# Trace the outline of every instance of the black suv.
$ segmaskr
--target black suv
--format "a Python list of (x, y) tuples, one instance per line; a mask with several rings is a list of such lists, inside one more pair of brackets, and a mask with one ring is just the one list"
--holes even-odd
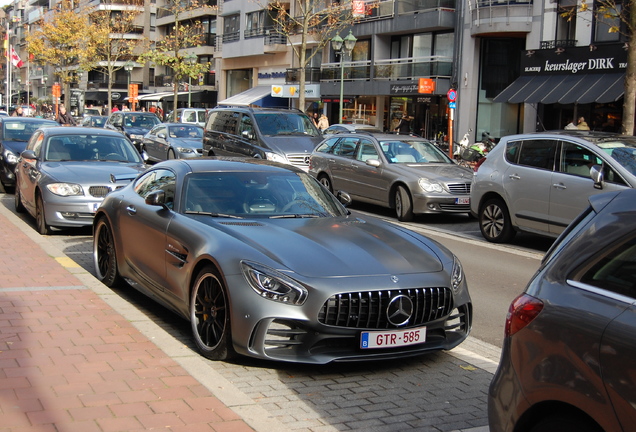
[(203, 142), (203, 154), (211, 156), (231, 156), (260, 158), (293, 165), (307, 171), (311, 152), (322, 141), (322, 136), (308, 116), (300, 110), (272, 108), (254, 108), (239, 106), (221, 106), (210, 111), (205, 128)]

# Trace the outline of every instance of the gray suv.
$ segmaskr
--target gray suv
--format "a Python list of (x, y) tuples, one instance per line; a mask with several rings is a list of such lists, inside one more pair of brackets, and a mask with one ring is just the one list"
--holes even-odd
[(482, 235), (489, 241), (497, 243), (510, 242), (518, 230), (553, 237), (557, 237), (587, 205), (589, 196), (597, 193), (636, 187), (636, 137), (608, 133), (570, 130), (552, 132), (505, 136), (476, 168), (472, 185), (470, 201), (471, 212), (478, 220)]
[(268, 108), (258, 108), (230, 106), (224, 106), (213, 109), (209, 113), (204, 132), (203, 145), (203, 154), (210, 156), (223, 156), (260, 158), (293, 165), (307, 171), (312, 150), (321, 142), (322, 136), (310, 118), (300, 110)]

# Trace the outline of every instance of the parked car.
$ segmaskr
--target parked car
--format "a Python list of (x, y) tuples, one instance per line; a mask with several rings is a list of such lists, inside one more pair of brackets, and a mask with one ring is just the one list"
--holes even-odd
[(501, 361), (489, 388), (489, 425), (492, 432), (513, 431), (517, 432), (574, 431), (588, 432), (633, 430), (636, 414), (634, 376), (636, 371), (636, 252), (636, 190), (619, 191), (589, 196), (589, 207), (562, 234), (543, 259), (542, 265), (523, 293), (512, 302), (506, 321)]
[(109, 116), (94, 115), (85, 115), (80, 122), (80, 126), (87, 127), (91, 127), (104, 128)]
[(315, 126), (312, 120), (304, 113), (298, 110), (267, 108), (254, 108), (239, 106), (223, 106), (210, 110), (204, 133), (203, 148), (204, 155), (213, 156), (227, 156), (259, 158), (293, 165), (307, 171), (311, 152), (322, 141), (322, 136)]
[(198, 157), (202, 156), (202, 150), (203, 128), (199, 126), (195, 125), (180, 123), (161, 123), (153, 128), (144, 138), (142, 148), (142, 155), (148, 160), (156, 162), (171, 159), (180, 159)]
[(52, 233), (52, 227), (73, 227), (90, 226), (97, 208), (108, 193), (127, 184), (145, 168), (141, 158), (128, 139), (117, 132), (102, 129), (75, 127), (52, 127), (37, 130), (30, 139), (26, 148), (22, 153), (16, 171), (15, 206), (18, 212), (27, 212), (36, 218), (37, 229), (40, 234), (47, 235)]
[(161, 122), (155, 114), (147, 112), (130, 112), (118, 111), (111, 114), (106, 123), (105, 128), (118, 131), (124, 134), (133, 144), (137, 150), (141, 153), (141, 147), (144, 136), (155, 126)]
[(15, 170), (20, 154), (26, 147), (28, 141), (33, 133), (40, 127), (45, 127), (60, 126), (57, 122), (41, 118), (0, 116), (0, 180), (6, 191), (13, 188), (15, 184)]
[(619, 190), (636, 187), (636, 138), (608, 133), (570, 130), (553, 132), (505, 136), (476, 168), (471, 195), (471, 213), (477, 217), (483, 237), (491, 242), (502, 243), (510, 241), (519, 230), (556, 238), (586, 206), (588, 196), (605, 191)]
[(223, 361), (237, 354), (273, 360), (322, 364), (327, 362), (394, 359), (457, 346), (466, 338), (471, 328), (472, 304), (460, 263), (450, 251), (424, 236), (373, 217), (348, 212), (337, 199), (304, 171), (287, 165), (252, 159), (202, 158), (157, 163), (128, 186), (107, 196), (94, 219), (94, 253), (96, 276), (108, 286), (118, 285), (122, 278), (191, 322), (193, 338), (204, 357)]
[(458, 212), (468, 213), (470, 211), (469, 196), (473, 174), (470, 170), (459, 166), (431, 142), (421, 138), (402, 135), (365, 133), (341, 133), (326, 138), (311, 154), (309, 172), (331, 191), (346, 191), (354, 200), (379, 205), (396, 210), (398, 221), (411, 221), (415, 214)]
[(333, 124), (327, 128), (323, 131), (323, 135), (329, 135), (341, 133), (369, 132), (372, 133), (382, 133), (383, 131), (373, 125), (361, 124)]
[(204, 108), (180, 108), (175, 111), (171, 111), (166, 117), (165, 123), (185, 123), (196, 124), (202, 127), (205, 127), (207, 112), (208, 110)]
[(97, 108), (85, 108), (83, 113), (85, 117), (86, 116), (101, 116), (102, 114), (101, 109)]

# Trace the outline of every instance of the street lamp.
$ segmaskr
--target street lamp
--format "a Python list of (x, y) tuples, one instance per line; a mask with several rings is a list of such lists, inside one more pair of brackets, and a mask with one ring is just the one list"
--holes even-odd
[(351, 30), (344, 40), (338, 35), (337, 35), (331, 40), (332, 48), (336, 54), (340, 57), (341, 74), (340, 75), (340, 88), (339, 111), (339, 119), (338, 123), (342, 123), (343, 115), (344, 82), (344, 53), (351, 55), (357, 41)]
[(128, 88), (130, 87), (131, 73), (134, 67), (134, 65), (132, 62), (128, 61), (126, 61), (126, 63), (124, 65), (124, 69), (127, 73), (127, 84)]
[[(194, 54), (192, 53), (185, 56), (185, 60), (187, 64), (191, 66), (197, 63), (198, 59), (198, 57)], [(188, 107), (191, 108), (191, 73), (189, 70), (188, 77), (189, 81), (188, 82)]]
[(48, 77), (47, 75), (43, 75), (41, 79), (44, 92), (44, 96), (43, 99), (46, 99), (46, 93), (47, 91), (46, 84)]

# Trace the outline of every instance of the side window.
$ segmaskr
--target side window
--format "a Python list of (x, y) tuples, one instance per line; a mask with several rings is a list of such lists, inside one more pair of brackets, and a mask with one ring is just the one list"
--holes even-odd
[(356, 138), (342, 138), (334, 148), (333, 154), (344, 157), (353, 158), (357, 144), (360, 140)]
[(136, 180), (134, 190), (144, 199), (151, 193), (158, 190), (163, 190), (165, 194), (165, 202), (168, 207), (172, 209), (174, 204), (175, 184), (176, 182), (174, 173), (172, 171), (165, 169), (158, 169), (148, 172)]
[(245, 131), (248, 139), (254, 139), (254, 129), (253, 125), (252, 120), (249, 115), (245, 114), (241, 114), (241, 119), (240, 117), (238, 134), (243, 137), (245, 136), (244, 133)]
[(373, 142), (366, 140), (362, 140), (360, 144), (356, 153), (356, 159), (365, 162), (369, 159), (379, 159), (378, 153), (373, 143)]
[(232, 134), (232, 135), (236, 134), (236, 126), (238, 114), (229, 111), (221, 110), (210, 113), (208, 120), (206, 129), (224, 133)]
[(583, 272), (578, 278), (580, 282), (633, 298), (636, 298), (636, 238), (631, 238), (621, 244), (617, 247), (610, 248), (604, 253), (597, 255), (594, 262), (585, 265)]
[(577, 144), (568, 142), (563, 142), (561, 153), (560, 171), (566, 173), (584, 177), (590, 177), (590, 168), (594, 165), (601, 165), (603, 161), (593, 152)]
[(335, 144), (338, 140), (338, 138), (332, 138), (327, 140), (318, 146), (315, 150), (316, 152), (327, 153), (331, 152), (332, 149)]
[(513, 164), (517, 164), (518, 158), (520, 151), (522, 141), (510, 141), (506, 143), (505, 158), (509, 163)]
[(38, 157), (39, 157), (41, 152), (41, 148), (43, 141), (43, 134), (40, 130), (33, 135), (28, 144), (27, 149), (33, 150), (37, 158)]
[(554, 170), (555, 157), (557, 146), (557, 141), (547, 139), (545, 140), (527, 140), (522, 142), (522, 143), (517, 162), (520, 165), (549, 170)]

